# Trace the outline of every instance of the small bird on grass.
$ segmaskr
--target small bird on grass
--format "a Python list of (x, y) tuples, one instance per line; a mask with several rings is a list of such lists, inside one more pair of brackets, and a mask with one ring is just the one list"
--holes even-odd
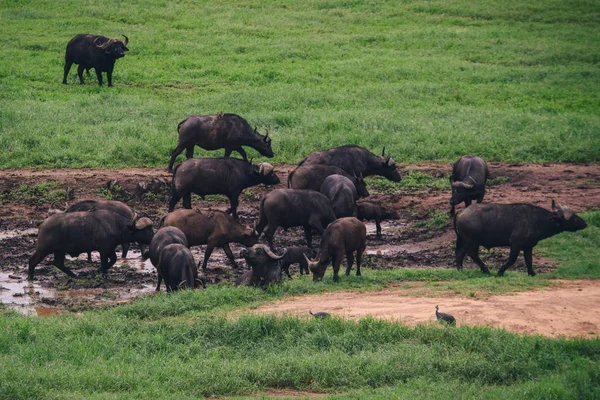
[(440, 306), (436, 305), (436, 316), (438, 321), (444, 323), (455, 326), (456, 322), (455, 318), (451, 315), (446, 313), (443, 313), (439, 312), (439, 307)]
[(330, 316), (330, 314), (326, 312), (319, 312), (313, 313), (311, 312), (313, 311), (309, 310), (310, 315), (311, 315), (316, 318), (322, 318), (320, 319), (329, 318)]

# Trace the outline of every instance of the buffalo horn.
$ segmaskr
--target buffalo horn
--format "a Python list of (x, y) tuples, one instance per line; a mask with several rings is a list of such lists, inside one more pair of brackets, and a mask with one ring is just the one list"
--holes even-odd
[(128, 37), (126, 35), (122, 34), (122, 35), (125, 39), (124, 45), (127, 46), (128, 42)]
[(267, 175), (273, 171), (273, 166), (269, 163), (268, 163), (264, 162), (266, 163), (261, 163), (259, 167), (259, 173), (262, 175)]
[(451, 185), (456, 188), (470, 189), (473, 188), (474, 184), (468, 184), (464, 182), (460, 181), (459, 181), (451, 183), (453, 184)]
[(285, 248), (281, 256), (278, 256), (269, 249), (266, 245), (262, 244), (257, 244), (252, 247), (256, 249), (259, 248), (260, 248), (264, 250), (267, 255), (271, 258), (275, 260), (278, 260), (284, 257), (287, 252), (287, 248), (286, 250)]
[(381, 157), (384, 157), (385, 151), (385, 146), (383, 146)]
[(474, 183), (472, 184), (476, 184), (476, 181), (470, 176), (467, 177)]
[(152, 227), (152, 222), (149, 218), (145, 217), (143, 217), (135, 221), (135, 228), (139, 230), (144, 229), (148, 227)]
[[(105, 49), (107, 48), (115, 42), (115, 39), (111, 39), (113, 38), (109, 39), (101, 45), (97, 45), (97, 47), (101, 49)], [(97, 38), (96, 40), (98, 40)]]

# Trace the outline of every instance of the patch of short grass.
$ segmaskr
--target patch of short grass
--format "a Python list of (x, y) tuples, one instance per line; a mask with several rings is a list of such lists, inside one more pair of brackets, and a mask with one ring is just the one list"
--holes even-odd
[(37, 205), (45, 205), (43, 204), (53, 205), (62, 204), (72, 199), (73, 193), (69, 188), (60, 188), (55, 181), (48, 181), (32, 185), (24, 184), (13, 187), (4, 192), (0, 193), (0, 204), (5, 203), (23, 203)]

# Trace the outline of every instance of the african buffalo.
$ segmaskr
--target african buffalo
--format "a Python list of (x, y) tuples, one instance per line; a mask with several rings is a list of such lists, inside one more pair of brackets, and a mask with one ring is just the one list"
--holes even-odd
[(185, 235), (188, 241), (189, 246), (203, 245), (207, 246), (202, 266), (203, 270), (207, 268), (207, 262), (215, 247), (221, 247), (233, 265), (234, 269), (238, 267), (232, 252), (229, 246), (229, 242), (235, 242), (243, 244), (245, 246), (251, 246), (258, 243), (258, 236), (255, 230), (251, 228), (241, 226), (233, 217), (221, 211), (207, 210), (195, 210), (179, 209), (168, 214), (163, 220), (161, 226), (173, 226), (179, 228)]
[(198, 279), (198, 273), (193, 256), (188, 248), (182, 244), (173, 243), (166, 246), (161, 251), (157, 268), (159, 272), (159, 280), (158, 289), (160, 285), (161, 276), (164, 279), (167, 292), (175, 291), (184, 288), (188, 288), (193, 289), (198, 287), (199, 282), (205, 288), (204, 280)]
[(244, 160), (232, 158), (201, 158), (187, 160), (177, 165), (173, 173), (171, 198), (169, 202), (169, 213), (173, 210), (178, 201), (183, 197), (183, 207), (191, 210), (191, 193), (199, 194), (203, 199), (206, 194), (222, 194), (228, 197), (231, 207), (226, 211), (237, 218), (237, 209), (239, 202), (239, 196), (243, 189), (260, 184), (271, 185), (280, 183), (279, 179), (275, 173), (271, 164), (263, 163), (256, 165)]
[(335, 220), (335, 216), (329, 199), (323, 194), (309, 190), (283, 189), (275, 189), (260, 200), (259, 218), (256, 228), (259, 237), (266, 226), (265, 235), (272, 250), (273, 248), (273, 237), (278, 227), (280, 226), (286, 229), (290, 227), (301, 226), (304, 228), (305, 238), (309, 248), (312, 242), (312, 233), (311, 229), (315, 229), (322, 235), (327, 225)]
[(353, 252), (356, 250), (357, 276), (361, 276), (360, 267), (363, 252), (366, 247), (366, 228), (364, 224), (354, 217), (347, 217), (338, 219), (329, 225), (323, 235), (319, 251), (315, 260), (307, 260), (310, 270), (313, 274), (313, 280), (322, 280), (328, 264), (332, 262), (334, 274), (333, 278), (335, 282), (339, 282), (339, 277), (338, 273), (344, 255), (346, 255), (348, 265), (346, 269), (346, 276), (349, 275), (354, 259)]
[(381, 227), (380, 222), (384, 220), (398, 220), (399, 218), (397, 211), (391, 208), (385, 208), (378, 204), (372, 202), (362, 201), (357, 203), (357, 213), (356, 217), (361, 221), (368, 220), (374, 220), (376, 224), (376, 232), (377, 238), (381, 239)]
[(279, 256), (274, 253), (266, 246), (262, 244), (256, 244), (251, 247), (241, 249), (240, 256), (243, 257), (251, 268), (251, 271), (240, 276), (235, 282), (236, 286), (243, 284), (250, 286), (265, 286), (271, 283), (276, 283), (281, 281), (281, 260), (286, 254), (285, 248), (283, 254)]
[(170, 172), (177, 157), (186, 148), (186, 158), (192, 158), (195, 145), (207, 150), (213, 150), (225, 148), (225, 157), (229, 157), (232, 151), (237, 151), (247, 161), (247, 156), (242, 146), (249, 146), (255, 149), (262, 155), (269, 158), (273, 158), (273, 152), (271, 146), (271, 140), (267, 134), (263, 136), (250, 126), (245, 119), (235, 114), (226, 114), (220, 113), (216, 115), (191, 116), (178, 123), (178, 144), (172, 152), (168, 167)]
[(344, 176), (352, 180), (360, 197), (365, 197), (369, 196), (364, 179), (360, 176), (351, 175), (342, 169), (331, 165), (312, 164), (310, 165), (298, 167), (293, 171), (289, 173), (287, 182), (288, 188), (297, 189), (305, 189), (317, 191), (320, 191), (323, 182), (328, 176), (336, 174)]
[(382, 156), (378, 156), (365, 149), (355, 145), (347, 145), (339, 147), (311, 153), (305, 159), (299, 163), (299, 167), (316, 164), (336, 166), (344, 170), (351, 175), (360, 176), (365, 176), (378, 175), (383, 176), (389, 180), (396, 182), (400, 181), (401, 177), (392, 158), (389, 155), (384, 157), (385, 148), (382, 153)]
[(125, 42), (117, 38), (108, 38), (104, 36), (99, 36), (87, 34), (79, 34), (69, 41), (66, 48), (64, 71), (63, 84), (67, 84), (67, 77), (73, 63), (78, 64), (78, 73), (80, 84), (84, 84), (83, 75), (84, 69), (88, 70), (94, 68), (96, 73), (99, 85), (102, 86), (102, 72), (106, 72), (109, 87), (112, 86), (112, 74), (116, 60), (125, 56), (125, 52), (129, 50), (127, 47), (128, 39), (124, 34)]
[(161, 271), (158, 267), (159, 263), (159, 258), (162, 250), (167, 246), (173, 244), (179, 244), (188, 247), (188, 242), (186, 236), (179, 228), (172, 226), (167, 226), (159, 229), (155, 234), (151, 241), (147, 252), (143, 254), (144, 260), (150, 258), (152, 265), (157, 269), (158, 281), (156, 291), (159, 291), (162, 279)]
[(97, 210), (86, 212), (72, 212), (55, 214), (45, 219), (39, 228), (37, 246), (36, 250), (29, 260), (29, 274), (28, 279), (32, 280), (34, 276), (34, 269), (49, 253), (54, 253), (54, 265), (71, 277), (76, 275), (64, 265), (65, 255), (77, 256), (81, 253), (97, 250), (100, 254), (102, 275), (106, 275), (108, 270), (116, 261), (115, 247), (120, 244), (134, 241), (145, 244), (149, 244), (153, 236), (152, 221), (146, 217), (133, 222), (130, 218), (108, 210)]
[(463, 266), (463, 260), (466, 254), (479, 266), (482, 272), (489, 273), (488, 269), (479, 257), (479, 246), (490, 248), (504, 246), (510, 246), (510, 253), (508, 261), (501, 266), (498, 275), (502, 276), (507, 268), (514, 264), (522, 249), (529, 276), (535, 276), (532, 266), (532, 250), (539, 241), (565, 231), (577, 231), (585, 228), (588, 224), (568, 208), (557, 206), (552, 200), (552, 211), (529, 204), (475, 204), (465, 209), (455, 217), (454, 224), (457, 237), (456, 244), (456, 259), (457, 267), (460, 271)]
[(481, 203), (485, 194), (485, 188), (486, 182), (489, 176), (489, 171), (486, 162), (479, 157), (475, 156), (463, 156), (453, 164), (452, 174), (450, 178), (450, 182), (452, 187), (452, 196), (450, 200), (451, 210), (449, 215), (453, 216), (455, 212), (455, 206), (464, 201), (466, 207), (470, 206), (474, 199), (477, 203)]
[(320, 189), (320, 192), (329, 198), (336, 218), (348, 217), (355, 216), (356, 200), (358, 200), (359, 196), (353, 183), (349, 178), (341, 175), (334, 174), (327, 177), (324, 181)]
[(291, 247), (287, 247), (285, 255), (281, 260), (281, 269), (285, 272), (287, 276), (291, 278), (289, 271), (290, 264), (299, 264), (300, 276), (304, 273), (309, 274), (308, 265), (304, 256), (306, 256), (310, 258), (314, 257), (315, 253), (311, 248), (303, 246), (295, 246)]

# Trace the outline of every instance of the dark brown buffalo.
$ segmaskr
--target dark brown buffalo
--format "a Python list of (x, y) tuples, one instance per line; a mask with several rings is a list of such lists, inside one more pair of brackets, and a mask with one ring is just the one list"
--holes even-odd
[(359, 197), (354, 184), (349, 178), (341, 175), (334, 174), (327, 177), (324, 181), (320, 189), (320, 192), (329, 198), (336, 218), (349, 217), (354, 216), (355, 213), (356, 203)]
[(248, 146), (254, 148), (263, 156), (273, 158), (273, 152), (271, 146), (271, 139), (266, 135), (262, 135), (252, 128), (245, 119), (235, 114), (225, 114), (221, 113), (216, 115), (210, 115), (190, 116), (178, 124), (178, 143), (176, 148), (172, 151), (169, 163), (169, 171), (171, 171), (176, 157), (186, 148), (186, 158), (192, 158), (195, 145), (207, 150), (213, 150), (225, 148), (225, 157), (229, 157), (232, 151), (237, 151), (247, 161), (247, 156), (242, 146)]
[(161, 271), (158, 267), (160, 254), (165, 247), (172, 244), (179, 244), (189, 248), (186, 236), (179, 228), (172, 226), (167, 226), (159, 229), (155, 234), (149, 246), (148, 252), (144, 253), (143, 256), (144, 260), (149, 258), (154, 267), (157, 269), (158, 281), (156, 291), (159, 291), (162, 279)]
[(99, 85), (102, 86), (102, 72), (106, 72), (109, 87), (112, 86), (112, 74), (116, 60), (125, 56), (125, 52), (129, 50), (127, 47), (128, 39), (124, 34), (125, 42), (117, 38), (110, 38), (103, 36), (99, 36), (88, 34), (79, 34), (69, 41), (66, 48), (64, 71), (63, 84), (67, 84), (67, 77), (73, 63), (78, 64), (78, 76), (81, 84), (84, 84), (83, 73), (84, 69), (88, 71), (93, 67), (96, 73)]
[(229, 246), (231, 242), (241, 243), (245, 246), (252, 246), (258, 242), (258, 234), (251, 228), (242, 226), (229, 215), (221, 211), (207, 210), (195, 210), (179, 209), (168, 214), (163, 221), (162, 226), (173, 226), (179, 228), (186, 236), (189, 246), (203, 245), (207, 246), (202, 266), (203, 270), (207, 268), (207, 262), (215, 247), (221, 247), (231, 262), (234, 268), (238, 267), (232, 252)]
[(385, 149), (382, 153), (382, 156), (378, 156), (365, 149), (355, 145), (347, 145), (339, 147), (311, 153), (305, 159), (299, 163), (299, 167), (317, 164), (336, 166), (344, 170), (349, 174), (355, 176), (363, 176), (380, 175), (392, 181), (397, 182), (401, 180), (401, 177), (392, 158), (389, 155), (384, 157)]
[(244, 284), (250, 286), (257, 286), (264, 287), (271, 283), (277, 283), (281, 281), (281, 260), (286, 254), (285, 248), (283, 254), (279, 256), (274, 253), (266, 246), (262, 244), (256, 244), (251, 247), (241, 249), (240, 256), (243, 257), (251, 268), (250, 271), (240, 276), (235, 282), (236, 286)]
[(173, 243), (166, 246), (161, 251), (157, 268), (159, 272), (159, 282), (158, 287), (160, 287), (160, 281), (161, 277), (164, 279), (167, 292), (170, 292), (185, 288), (193, 289), (201, 285), (205, 287), (204, 281), (198, 278), (198, 273), (193, 256), (190, 251), (185, 245)]
[(480, 267), (482, 272), (489, 273), (488, 269), (479, 257), (479, 245), (488, 248), (506, 246), (510, 247), (509, 259), (500, 268), (497, 275), (502, 276), (507, 268), (514, 264), (520, 252), (523, 251), (528, 274), (534, 276), (532, 265), (532, 250), (539, 241), (565, 231), (577, 231), (585, 228), (588, 224), (570, 209), (558, 206), (552, 200), (552, 211), (529, 204), (475, 204), (465, 209), (454, 218), (455, 230), (457, 235), (456, 248), (456, 259), (457, 267), (460, 271), (463, 266), (463, 261), (466, 254)]
[(255, 165), (247, 161), (233, 158), (199, 158), (187, 160), (177, 165), (173, 173), (171, 198), (169, 202), (169, 212), (173, 211), (178, 201), (183, 198), (183, 207), (191, 210), (191, 198), (192, 192), (203, 197), (208, 194), (222, 194), (228, 197), (231, 207), (226, 211), (237, 218), (237, 209), (239, 202), (239, 196), (243, 189), (260, 184), (273, 185), (281, 182), (275, 173), (271, 164), (265, 163)]
[(295, 246), (293, 247), (288, 247), (284, 257), (281, 260), (281, 269), (285, 272), (287, 276), (291, 278), (289, 271), (290, 265), (295, 264), (299, 264), (300, 275), (304, 273), (309, 274), (308, 265), (305, 256), (311, 258), (315, 256), (315, 251), (308, 247), (302, 246)]
[(312, 164), (310, 165), (298, 167), (293, 171), (289, 173), (287, 182), (288, 188), (297, 189), (305, 189), (317, 191), (320, 191), (323, 182), (328, 176), (336, 174), (344, 176), (352, 180), (360, 197), (365, 197), (369, 196), (364, 179), (360, 176), (354, 176), (335, 166), (316, 164)]
[(256, 228), (258, 234), (260, 235), (266, 227), (264, 232), (269, 244), (270, 248), (274, 250), (273, 243), (273, 238), (277, 228), (281, 226), (286, 229), (291, 227), (300, 226), (304, 228), (305, 238), (309, 248), (312, 242), (312, 229), (316, 230), (322, 235), (327, 225), (335, 220), (335, 216), (329, 200), (324, 194), (310, 190), (280, 189), (275, 189), (267, 194), (260, 202), (259, 219)]
[[(100, 209), (115, 212), (133, 221), (135, 217), (135, 212), (123, 202), (111, 200), (85, 200), (76, 203), (67, 208), (64, 212), (76, 212), (100, 210)], [(122, 258), (126, 258), (130, 244), (131, 243), (122, 243)], [(91, 253), (88, 252), (88, 261), (91, 261)], [(143, 245), (139, 245), (143, 254)]]
[(116, 261), (115, 248), (121, 243), (128, 243), (134, 241), (145, 244), (149, 244), (153, 236), (152, 221), (147, 218), (142, 218), (134, 222), (129, 218), (107, 210), (95, 210), (97, 211), (61, 213), (50, 216), (40, 225), (36, 250), (29, 260), (29, 279), (33, 280), (35, 266), (49, 254), (54, 253), (54, 264), (69, 276), (74, 277), (74, 273), (64, 265), (65, 255), (77, 256), (82, 252), (99, 251), (100, 255), (102, 275), (106, 275), (108, 270)]
[(453, 164), (452, 174), (450, 178), (450, 182), (452, 187), (452, 196), (450, 200), (451, 209), (450, 213), (452, 217), (455, 212), (455, 206), (463, 201), (466, 207), (470, 206), (474, 199), (477, 203), (481, 203), (485, 194), (485, 188), (486, 182), (489, 176), (489, 170), (486, 162), (479, 157), (475, 156), (463, 156)]
[(381, 227), (380, 223), (384, 220), (398, 220), (399, 216), (396, 210), (389, 208), (384, 208), (379, 204), (371, 202), (366, 201), (362, 201), (357, 203), (357, 217), (360, 221), (369, 220), (374, 220), (376, 224), (376, 232), (377, 238), (381, 239)]
[(336, 283), (340, 280), (338, 274), (343, 257), (346, 256), (348, 265), (346, 269), (346, 276), (349, 275), (354, 259), (353, 254), (356, 250), (357, 276), (361, 276), (360, 267), (363, 252), (366, 247), (366, 228), (364, 224), (354, 217), (349, 217), (336, 220), (328, 226), (323, 235), (319, 251), (315, 260), (306, 260), (309, 264), (309, 268), (313, 274), (313, 280), (317, 281), (322, 279), (326, 270), (328, 263), (332, 262), (334, 274), (333, 278)]

